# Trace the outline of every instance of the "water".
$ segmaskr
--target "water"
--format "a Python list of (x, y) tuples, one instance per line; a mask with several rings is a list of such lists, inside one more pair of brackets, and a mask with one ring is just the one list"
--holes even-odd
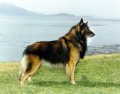
[[(24, 50), (26, 46), (33, 43), (37, 41), (48, 41), (57, 39), (62, 36), (66, 34), (72, 26), (79, 22), (80, 19), (76, 17), (77, 18), (72, 18), (62, 17), (64, 18), (56, 17), (8, 17), (0, 16), (0, 61), (16, 61), (21, 59), (23, 50)], [(120, 25), (120, 21), (118, 20), (108, 20), (90, 19), (86, 19), (89, 21), (89, 25), (91, 29), (95, 32), (96, 36), (89, 41), (89, 45), (97, 45), (97, 46), (101, 45), (120, 44), (120, 39), (119, 34), (120, 36), (120, 31), (119, 27)]]

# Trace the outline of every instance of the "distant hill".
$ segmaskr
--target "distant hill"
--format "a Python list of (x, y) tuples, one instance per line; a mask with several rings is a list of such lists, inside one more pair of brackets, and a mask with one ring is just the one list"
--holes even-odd
[(19, 16), (32, 15), (36, 15), (36, 14), (24, 9), (12, 4), (8, 3), (0, 3), (0, 15), (12, 15)]
[(77, 17), (75, 15), (66, 13), (60, 13), (56, 14), (52, 14), (48, 15), (53, 17), (56, 16), (69, 17)]
[(12, 16), (10, 15), (15, 16), (40, 16), (47, 17), (45, 16), (53, 17), (57, 16), (58, 17), (75, 17), (75, 16), (70, 14), (64, 13), (54, 14), (46, 15), (38, 13), (35, 13), (27, 10), (23, 8), (17, 6), (13, 4), (7, 3), (0, 3), (0, 15), (5, 15), (10, 16), (8, 15)]

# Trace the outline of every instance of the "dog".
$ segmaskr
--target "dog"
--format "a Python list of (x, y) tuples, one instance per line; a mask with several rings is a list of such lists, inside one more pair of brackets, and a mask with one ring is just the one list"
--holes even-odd
[(25, 81), (35, 73), (40, 67), (44, 62), (44, 61), (51, 64), (52, 65), (62, 64), (65, 68), (69, 79), (70, 83), (75, 84), (74, 75), (75, 67), (77, 63), (78, 61), (79, 63), (79, 59), (84, 58), (85, 54), (87, 50), (87, 38), (95, 36), (95, 34), (90, 30), (88, 26), (88, 22), (84, 23), (82, 18), (79, 23), (72, 27), (69, 31), (65, 36), (61, 37), (57, 40), (51, 41), (45, 41), (37, 42), (31, 45), (27, 46), (23, 53), (23, 56), (21, 61), (20, 66), (19, 78), (21, 85), (24, 85)]

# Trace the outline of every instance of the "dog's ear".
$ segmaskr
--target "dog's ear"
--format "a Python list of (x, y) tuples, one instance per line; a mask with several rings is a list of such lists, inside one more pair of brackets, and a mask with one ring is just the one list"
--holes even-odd
[(86, 25), (88, 25), (88, 21), (87, 20)]
[(83, 23), (83, 19), (82, 17), (79, 23), (81, 26)]

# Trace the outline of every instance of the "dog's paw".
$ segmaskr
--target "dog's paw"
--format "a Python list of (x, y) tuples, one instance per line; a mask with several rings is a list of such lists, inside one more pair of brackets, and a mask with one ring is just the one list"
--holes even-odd
[(30, 83), (32, 81), (31, 77), (29, 77), (28, 80)]
[(71, 84), (75, 85), (76, 84), (75, 81), (70, 81)]

